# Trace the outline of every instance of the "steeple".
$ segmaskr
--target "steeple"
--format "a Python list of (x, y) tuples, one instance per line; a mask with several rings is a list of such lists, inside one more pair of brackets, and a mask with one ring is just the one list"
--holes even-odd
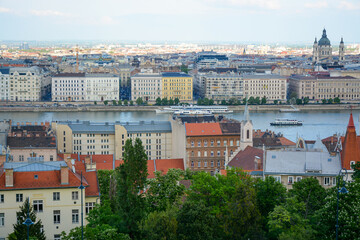
[(357, 136), (356, 135), (355, 127), (352, 114), (351, 112), (350, 116), (345, 137), (343, 142), (341, 156), (342, 167), (348, 169), (346, 170), (351, 170), (351, 165), (360, 162), (360, 154)]
[(340, 44), (344, 44), (343, 39), (343, 37), (341, 37), (341, 39)]
[(247, 101), (245, 106), (244, 113), (244, 117), (246, 121), (249, 121), (250, 120), (248, 106)]
[(317, 38), (315, 37), (314, 45), (315, 44), (317, 44)]
[(325, 38), (327, 38), (326, 29), (324, 27), (322, 37)]

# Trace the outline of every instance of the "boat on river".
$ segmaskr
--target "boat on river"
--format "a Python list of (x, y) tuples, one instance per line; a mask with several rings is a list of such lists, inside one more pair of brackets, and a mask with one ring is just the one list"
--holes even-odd
[(302, 121), (298, 121), (298, 120), (282, 118), (277, 118), (279, 119), (275, 119), (275, 121), (270, 123), (271, 126), (299, 126), (303, 125)]
[(161, 109), (156, 109), (156, 113), (159, 114), (171, 114), (177, 112), (175, 113), (188, 112), (196, 112), (199, 114), (222, 114), (233, 113), (233, 111), (229, 110), (227, 106), (204, 106), (190, 105), (188, 106), (175, 106), (165, 107)]
[(292, 105), (289, 106), (292, 108), (284, 109), (279, 109), (280, 112), (298, 112), (301, 110)]

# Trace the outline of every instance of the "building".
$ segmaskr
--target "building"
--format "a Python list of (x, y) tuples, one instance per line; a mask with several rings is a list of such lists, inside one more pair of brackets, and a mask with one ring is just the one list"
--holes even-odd
[(243, 95), (248, 97), (255, 97), (253, 98), (259, 97), (260, 99), (264, 97), (269, 101), (274, 100), (286, 101), (287, 95), (287, 78), (283, 76), (277, 75), (267, 75), (243, 75), (243, 87), (244, 85)]
[(9, 91), (10, 90), (9, 85), (10, 87), (9, 75), (10, 69), (8, 68), (0, 68), (0, 101), (8, 101), (10, 96)]
[(158, 73), (139, 73), (131, 77), (131, 97), (133, 101), (135, 101), (139, 98), (143, 98), (143, 101), (151, 102), (155, 102), (157, 98), (161, 98), (162, 96), (162, 75)]
[(223, 66), (228, 64), (228, 57), (224, 54), (217, 54), (219, 53), (212, 51), (214, 50), (208, 51), (204, 51), (198, 52), (196, 57), (195, 62), (198, 69), (203, 68), (207, 68), (219, 66)]
[(289, 78), (289, 93), (296, 93), (297, 97), (301, 99), (307, 97), (310, 99), (315, 100), (328, 99), (332, 98), (333, 99), (337, 97), (342, 100), (346, 101), (350, 100), (360, 100), (360, 79), (348, 76), (343, 77), (341, 76), (337, 77), (323, 76), (314, 76), (294, 75)]
[(173, 99), (177, 98), (182, 102), (189, 102), (193, 100), (193, 79), (190, 75), (180, 72), (165, 72), (167, 73), (162, 73), (162, 87), (161, 98)]
[(52, 77), (52, 101), (92, 101), (119, 100), (119, 77), (113, 74), (95, 73), (62, 73), (56, 75)]
[(126, 87), (130, 86), (131, 69), (132, 69), (130, 64), (118, 64), (120, 65), (114, 68), (114, 69), (117, 75), (118, 73), (119, 77), (119, 84), (120, 82), (119, 89), (123, 88), (121, 87)]
[[(55, 161), (53, 162), (15, 162), (11, 163), (7, 162), (2, 165), (0, 169), (0, 217), (2, 218), (0, 222), (0, 239), (6, 239), (9, 234), (13, 232), (13, 226), (16, 222), (16, 211), (19, 211), (26, 198), (28, 198), (33, 207), (38, 219), (41, 219), (45, 233), (47, 239), (60, 239), (60, 235), (62, 231), (68, 232), (73, 228), (81, 226), (81, 213), (84, 212), (84, 223), (87, 224), (86, 216), (99, 200), (99, 190), (96, 171), (86, 171), (85, 164), (81, 162), (71, 163), (63, 161)], [(85, 188), (83, 196), (79, 189), (81, 182)], [(81, 179), (80, 170), (83, 170)], [(81, 205), (82, 200), (84, 204), (82, 209)]]
[(39, 67), (19, 67), (15, 68), (10, 68), (10, 84), (9, 95), (11, 101), (40, 101), (47, 90), (45, 89), (49, 89), (50, 80), (45, 74)]
[(125, 143), (127, 139), (131, 139), (140, 138), (146, 151), (147, 155), (149, 159), (167, 159), (172, 158), (172, 131), (170, 122), (166, 121), (147, 121), (133, 122), (97, 123), (86, 121), (68, 121), (64, 122), (53, 122), (52, 127), (56, 133), (58, 150), (58, 153), (74, 153), (84, 155), (110, 154), (114, 155), (116, 159), (122, 159)]
[[(326, 31), (324, 28), (322, 36), (318, 42), (316, 38), (315, 39), (313, 46), (313, 55), (312, 60), (314, 64), (318, 63), (323, 64), (330, 64), (333, 62), (332, 51), (332, 47), (330, 41), (327, 37)], [(339, 62), (341, 62), (345, 60), (344, 52), (345, 54), (343, 38), (342, 37), (339, 46)]]
[(242, 100), (243, 96), (243, 81), (241, 76), (235, 73), (231, 74), (213, 74), (199, 75), (200, 81), (204, 85), (199, 89), (203, 89), (204, 92), (203, 97), (217, 101), (228, 100), (232, 98), (238, 99)]

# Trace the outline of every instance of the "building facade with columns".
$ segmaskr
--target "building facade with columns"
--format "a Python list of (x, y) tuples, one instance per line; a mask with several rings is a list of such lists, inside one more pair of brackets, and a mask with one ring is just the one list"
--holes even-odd
[[(322, 36), (318, 42), (316, 37), (313, 46), (313, 55), (312, 60), (314, 64), (320, 63), (321, 64), (329, 64), (333, 62), (332, 49), (332, 47), (330, 41), (327, 36), (326, 29), (323, 29), (323, 33)], [(339, 62), (341, 62), (345, 60), (345, 55), (344, 42), (342, 37), (339, 46)]]

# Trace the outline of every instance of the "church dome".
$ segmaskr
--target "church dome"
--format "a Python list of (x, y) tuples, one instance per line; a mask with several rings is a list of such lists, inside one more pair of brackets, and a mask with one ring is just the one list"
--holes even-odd
[(326, 31), (324, 28), (323, 33), (323, 34), (321, 38), (318, 43), (319, 47), (321, 45), (331, 45), (330, 42), (330, 41), (327, 37)]

